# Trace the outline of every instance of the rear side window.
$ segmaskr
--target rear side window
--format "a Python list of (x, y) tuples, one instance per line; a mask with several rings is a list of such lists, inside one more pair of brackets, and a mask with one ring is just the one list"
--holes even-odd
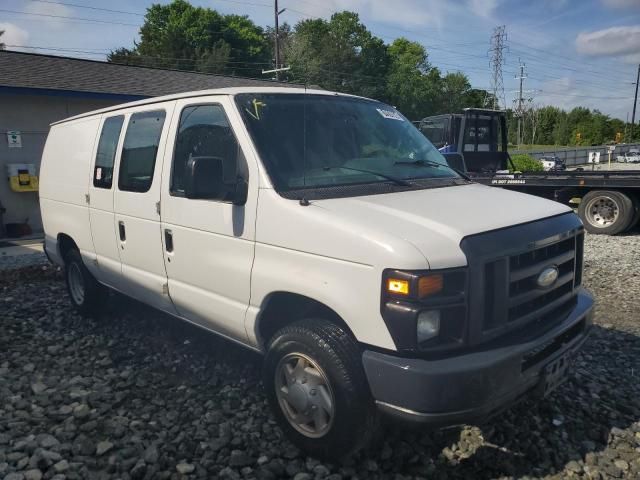
[(199, 157), (203, 156), (218, 157), (223, 160), (226, 174), (235, 177), (238, 168), (239, 146), (224, 111), (222, 105), (212, 104), (185, 106), (181, 114), (174, 155), (170, 193), (179, 196), (184, 194), (184, 181), (187, 163), (192, 157)]
[(118, 188), (123, 191), (144, 192), (149, 190), (152, 183), (159, 142), (166, 114), (164, 110), (135, 113), (130, 118), (124, 142), (119, 170)]
[(114, 162), (119, 138), (124, 119), (124, 116), (123, 115), (112, 117), (106, 119), (103, 125), (98, 146), (95, 164), (93, 182), (94, 187), (101, 188), (110, 189), (112, 185)]

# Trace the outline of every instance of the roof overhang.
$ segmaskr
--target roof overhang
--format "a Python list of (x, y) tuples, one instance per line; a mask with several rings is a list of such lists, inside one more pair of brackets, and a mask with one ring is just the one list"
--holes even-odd
[(93, 92), (69, 90), (34, 88), (24, 87), (6, 86), (0, 85), (0, 95), (31, 95), (57, 97), (68, 97), (94, 99), (110, 100), (114, 100), (120, 103), (146, 99), (148, 96), (99, 92)]

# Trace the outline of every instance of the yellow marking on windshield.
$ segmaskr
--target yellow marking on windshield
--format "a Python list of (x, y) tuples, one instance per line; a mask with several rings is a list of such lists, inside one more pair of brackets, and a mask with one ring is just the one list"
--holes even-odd
[(252, 102), (254, 108), (254, 112), (252, 112), (247, 108), (245, 108), (245, 111), (250, 115), (257, 120), (260, 120), (260, 108), (265, 107), (266, 107), (266, 103), (265, 103), (254, 98)]

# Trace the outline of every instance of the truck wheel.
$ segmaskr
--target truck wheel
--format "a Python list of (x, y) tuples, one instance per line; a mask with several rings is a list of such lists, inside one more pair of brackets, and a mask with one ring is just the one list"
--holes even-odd
[(583, 222), (585, 228), (589, 233), (614, 235), (627, 229), (631, 223), (635, 214), (635, 210), (631, 199), (623, 193), (612, 191), (591, 191), (584, 196), (581, 201), (578, 209), (578, 213)]
[(634, 210), (634, 214), (632, 219), (629, 225), (625, 231), (629, 231), (636, 227), (640, 221), (640, 197), (637, 196), (632, 198), (632, 202)]
[(367, 445), (376, 433), (378, 422), (378, 416), (362, 366), (362, 353), (355, 339), (341, 327), (321, 319), (306, 319), (282, 328), (271, 339), (264, 361), (263, 380), (268, 400), (275, 416), (284, 432), (293, 443), (312, 456), (325, 459), (338, 459), (346, 457)]
[(105, 287), (98, 283), (83, 263), (80, 253), (76, 249), (72, 249), (65, 255), (65, 279), (70, 300), (74, 308), (81, 314), (85, 316), (91, 316), (97, 313), (104, 300), (106, 293)]

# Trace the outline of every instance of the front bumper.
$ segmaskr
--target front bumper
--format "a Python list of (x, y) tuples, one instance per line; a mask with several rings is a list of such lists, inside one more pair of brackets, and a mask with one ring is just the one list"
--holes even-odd
[(543, 372), (546, 366), (562, 357), (572, 357), (580, 348), (588, 336), (592, 322), (594, 298), (585, 290), (580, 288), (575, 307), (565, 320), (549, 331), (532, 341), (435, 360), (399, 357), (369, 350), (363, 353), (363, 363), (372, 394), (381, 410), (396, 417), (411, 421), (439, 427), (478, 423), (503, 410), (524, 397), (544, 395), (545, 389), (545, 376)]

